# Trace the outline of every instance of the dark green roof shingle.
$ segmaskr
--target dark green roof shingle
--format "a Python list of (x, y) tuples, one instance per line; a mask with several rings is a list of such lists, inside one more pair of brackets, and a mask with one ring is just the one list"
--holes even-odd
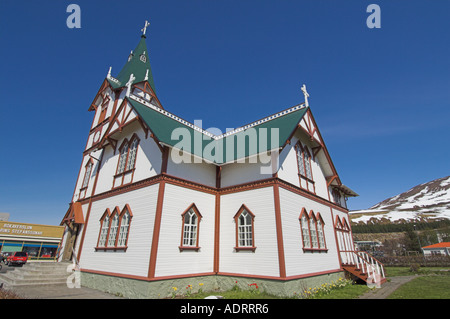
[[(173, 137), (172, 134), (177, 129), (189, 137), (191, 141), (186, 141), (185, 145), (191, 144), (190, 153), (211, 162), (218, 164), (223, 164), (256, 155), (268, 150), (283, 147), (308, 109), (307, 107), (299, 107), (295, 110), (283, 113), (282, 112), (272, 118), (270, 116), (263, 121), (256, 121), (251, 127), (243, 126), (241, 130), (235, 133), (215, 139), (193, 128), (192, 124), (186, 122), (186, 124), (182, 123), (164, 110), (159, 111), (150, 107), (131, 98), (127, 98), (140, 117), (146, 124), (154, 134), (159, 141), (172, 147), (176, 147), (178, 143), (182, 140), (177, 133)], [(272, 143), (272, 134), (276, 134), (277, 130), (279, 138)], [(216, 152), (203, 152), (212, 149)]]
[(116, 79), (120, 83), (118, 83), (113, 80), (107, 79), (113, 88), (117, 88), (124, 87), (129, 80), (132, 73), (135, 78), (134, 83), (138, 83), (144, 81), (148, 69), (148, 78), (147, 80), (150, 85), (156, 94), (155, 87), (150, 64), (147, 46), (146, 45), (145, 36), (142, 36), (140, 41), (135, 49), (132, 55), (131, 53), (127, 62), (117, 76)]

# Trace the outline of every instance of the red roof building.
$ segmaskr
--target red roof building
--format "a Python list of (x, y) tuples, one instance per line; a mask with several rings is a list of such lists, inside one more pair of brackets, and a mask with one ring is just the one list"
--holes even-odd
[(444, 255), (449, 256), (450, 254), (450, 242), (443, 242), (439, 243), (423, 247), (422, 246), (424, 254), (425, 255)]

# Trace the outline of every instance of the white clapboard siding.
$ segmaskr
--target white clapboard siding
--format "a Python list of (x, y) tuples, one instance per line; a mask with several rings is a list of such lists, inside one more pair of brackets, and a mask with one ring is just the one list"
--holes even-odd
[[(155, 274), (156, 277), (211, 272), (213, 271), (214, 249), (215, 209), (215, 195), (197, 191), (169, 184), (166, 184), (165, 189), (159, 241)], [(182, 231), (182, 218), (181, 214), (194, 203), (202, 216), (200, 222), (198, 231), (199, 239), (199, 247), (201, 247), (198, 251), (186, 250), (180, 251), (179, 247), (181, 243)]]
[[(91, 212), (81, 255), (81, 267), (84, 269), (129, 275), (142, 276), (146, 277), (148, 273), (153, 230), (159, 185), (154, 185), (121, 194), (108, 198), (92, 202)], [(95, 250), (97, 243), (100, 230), (100, 219), (107, 208), (112, 212), (117, 205), (121, 210), (128, 203), (133, 216), (130, 223), (128, 243), (128, 249), (125, 251), (109, 251)]]
[(297, 140), (292, 140), (296, 142), (295, 143), (287, 144), (286, 146), (280, 154), (280, 157), (278, 173), (278, 178), (279, 178), (295, 186), (300, 187), (298, 171), (298, 167), (296, 151), (294, 147)]
[(306, 113), (302, 120), (301, 119), (300, 126), (306, 131), (310, 133), (308, 134), (312, 134), (312, 138), (316, 140), (317, 142), (321, 143), (321, 140), (319, 134), (318, 129), (314, 124), (314, 122), (309, 113)]
[[(231, 273), (236, 273), (248, 275), (271, 276), (279, 276), (278, 249), (277, 243), (276, 230), (273, 187), (268, 187), (225, 195), (221, 196), (220, 219), (220, 272)], [(254, 252), (248, 251), (235, 251), (236, 241), (236, 226), (234, 217), (242, 205), (245, 204), (250, 211), (255, 215), (254, 224), (254, 237), (256, 249)]]
[[(115, 100), (115, 95), (111, 90), (110, 88), (106, 88), (103, 93), (109, 96), (109, 102), (107, 106), (107, 110), (105, 118), (109, 117), (112, 113), (113, 107)], [(95, 113), (93, 121), (92, 126), (93, 127), (97, 126), (100, 116), (102, 109), (102, 103), (103, 101), (100, 95), (93, 103), (97, 105), (97, 109)]]
[(311, 158), (311, 170), (314, 183), (309, 182), (303, 178), (300, 185), (297, 156), (295, 146), (300, 139), (303, 146), (308, 148), (311, 154), (312, 154), (311, 144), (306, 137), (305, 133), (298, 131), (292, 139), (291, 143), (284, 148), (280, 155), (280, 167), (278, 171), (278, 177), (293, 185), (306, 189), (327, 200), (329, 199), (327, 185), (323, 167), (324, 163), (318, 156)]
[(159, 148), (154, 139), (150, 137), (150, 133), (146, 139), (145, 137), (145, 133), (142, 129), (136, 130), (136, 132), (140, 140), (136, 157), (135, 169), (133, 178), (133, 182), (143, 180), (156, 175), (160, 173), (162, 161), (162, 154)]
[(109, 123), (104, 123), (101, 125), (96, 127), (90, 134), (86, 145), (86, 149), (88, 149), (92, 147), (94, 143), (98, 143), (104, 135), (107, 130)]
[(106, 147), (104, 152), (101, 169), (95, 192), (99, 194), (110, 190), (114, 187), (119, 187), (122, 180), (121, 177), (118, 185), (113, 176), (116, 174), (120, 153), (118, 149), (125, 139), (131, 140), (130, 139), (135, 132), (140, 140), (136, 155), (136, 160), (134, 173), (124, 177), (124, 184), (131, 182), (136, 182), (159, 174), (161, 168), (162, 158), (161, 152), (156, 143), (151, 137), (145, 137), (145, 132), (140, 128), (139, 124), (135, 123), (124, 129), (123, 134), (118, 142), (116, 151), (111, 147)]
[(216, 185), (216, 166), (212, 164), (204, 163), (206, 162), (199, 163), (195, 163), (193, 158), (190, 163), (180, 162), (182, 163), (174, 162), (172, 155), (172, 148), (169, 153), (167, 170), (167, 174), (178, 177), (182, 179), (192, 181), (201, 184), (213, 187), (217, 186)]
[[(93, 159), (99, 158), (102, 152), (103, 151), (99, 150), (86, 155), (83, 158), (76, 186), (73, 197), (73, 202), (85, 198), (90, 197), (92, 193), (95, 177), (97, 173), (99, 166), (99, 161)], [(93, 165), (89, 177), (89, 181), (87, 185), (87, 188), (80, 191), (83, 184), (84, 179), (86, 171), (86, 165), (91, 158), (92, 155), (92, 159)]]
[(130, 122), (136, 119), (137, 115), (137, 114), (132, 107), (129, 102), (121, 103), (124, 101), (123, 100), (118, 103), (121, 107), (115, 115), (115, 120), (112, 124), (110, 131), (113, 132), (128, 124)]
[[(339, 243), (339, 246), (341, 250), (352, 250), (354, 249), (354, 245), (352, 237), (349, 232), (346, 232), (336, 231)], [(348, 214), (334, 209), (333, 211), (334, 217), (334, 221), (335, 223), (338, 217), (341, 221), (342, 225), (344, 225), (344, 221), (346, 221), (348, 226), (350, 227), (350, 221), (348, 217)]]
[[(256, 181), (272, 177), (272, 174), (266, 174), (263, 168), (268, 169), (269, 164), (253, 163), (248, 163), (249, 159), (246, 159), (247, 163), (232, 163), (222, 166), (221, 179), (221, 187), (225, 187), (242, 184), (254, 181)], [(249, 160), (260, 160), (256, 156)]]
[[(89, 156), (87, 155), (85, 156), (83, 156), (82, 161), (80, 168), (80, 169), (77, 182), (75, 188), (72, 200), (73, 202), (77, 201), (80, 197), (80, 189), (82, 185), (84, 179), (86, 167), (86, 165), (89, 159)], [(93, 175), (93, 173), (90, 174)], [(89, 184), (91, 184), (90, 181)], [(87, 193), (86, 190), (85, 193)], [(96, 167), (95, 170), (97, 169)]]
[(100, 171), (95, 191), (96, 194), (102, 193), (111, 190), (113, 185), (113, 176), (115, 175), (117, 167), (118, 155), (119, 153), (114, 154), (114, 149), (111, 147), (106, 147), (104, 150), (103, 158), (102, 158)]
[[(280, 187), (280, 202), (283, 230), (283, 238), (286, 268), (286, 276), (304, 275), (312, 273), (335, 270), (340, 268), (333, 225), (330, 208), (327, 206), (284, 189)], [(308, 213), (313, 210), (315, 214), (320, 213), (325, 224), (324, 233), (327, 248), (328, 252), (303, 252), (302, 238), (299, 217), (304, 206)]]

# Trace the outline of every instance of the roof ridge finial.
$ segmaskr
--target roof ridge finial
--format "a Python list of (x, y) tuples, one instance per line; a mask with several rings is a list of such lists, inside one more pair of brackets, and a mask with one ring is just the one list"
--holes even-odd
[(131, 74), (129, 79), (127, 83), (126, 84), (127, 89), (126, 96), (129, 97), (131, 89), (131, 87), (133, 83), (136, 78), (135, 78), (134, 74)]
[(308, 97), (310, 96), (307, 91), (306, 89), (306, 85), (304, 83), (302, 87), (301, 88), (301, 89), (304, 95), (305, 99), (305, 106), (308, 107), (309, 107)]
[(151, 24), (146, 20), (145, 23), (144, 28), (140, 30), (143, 32), (142, 37), (146, 37), (146, 31), (147, 27)]

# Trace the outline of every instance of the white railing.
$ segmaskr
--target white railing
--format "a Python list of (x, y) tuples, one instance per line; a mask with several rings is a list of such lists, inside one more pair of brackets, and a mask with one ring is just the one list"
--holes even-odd
[(376, 259), (371, 255), (366, 252), (360, 251), (341, 251), (340, 254), (342, 263), (346, 265), (353, 265), (363, 273), (367, 274), (368, 278), (369, 277), (375, 278), (375, 276), (380, 276), (381, 278), (385, 278), (384, 265)]

